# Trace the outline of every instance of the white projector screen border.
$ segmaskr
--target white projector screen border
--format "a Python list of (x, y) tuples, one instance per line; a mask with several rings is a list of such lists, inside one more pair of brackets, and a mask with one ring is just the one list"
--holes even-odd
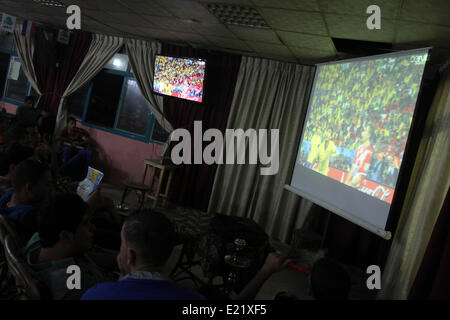
[(365, 221), (347, 213), (345, 211), (333, 206), (329, 205), (327, 202), (323, 201), (316, 197), (286, 184), (284, 187), (287, 190), (295, 194), (311, 201), (332, 212), (373, 233), (387, 240), (391, 240), (391, 232), (384, 230), (373, 225)]
[[(292, 169), (290, 184), (286, 184), (283, 188), (297, 195), (309, 200), (355, 224), (375, 234), (386, 240), (390, 240), (392, 236), (391, 232), (387, 230), (388, 225), (387, 221), (384, 228), (377, 226), (354, 215), (347, 212), (339, 207), (320, 199), (312, 194), (304, 190), (301, 190), (292, 185), (294, 178), (294, 172), (297, 165), (297, 159), (300, 146), (304, 133), (306, 123), (310, 111), (312, 95), (314, 92), (316, 85), (317, 68), (315, 75), (310, 91), (308, 106), (300, 136), (301, 137), (298, 141), (297, 149), (298, 151), (294, 160), (294, 165)], [(370, 59), (368, 60), (393, 56), (393, 57), (417, 53), (422, 53), (427, 52), (428, 54), (423, 73), (425, 72), (426, 67), (430, 60), (431, 47), (423, 47), (415, 49), (383, 54), (340, 60), (332, 61), (316, 64), (316, 68), (322, 66), (327, 65), (340, 64), (350, 62), (360, 61)], [(410, 130), (407, 141), (407, 148), (410, 143), (411, 135), (411, 129), (413, 128), (417, 112), (417, 105), (420, 104), (420, 99), (423, 82), (423, 74), (419, 86), (419, 90), (417, 98), (412, 121), (410, 126)], [(393, 207), (396, 200), (403, 201), (394, 196), (394, 201), (390, 204), (391, 208), (387, 214), (387, 220), (391, 216)], [(404, 169), (404, 162), (401, 163), (399, 177)], [(399, 181), (398, 179), (394, 190), (397, 190)], [(404, 156), (407, 156), (406, 152)]]

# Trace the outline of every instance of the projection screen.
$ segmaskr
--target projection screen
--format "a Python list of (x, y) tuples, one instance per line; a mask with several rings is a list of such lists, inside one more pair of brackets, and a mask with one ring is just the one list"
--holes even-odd
[(390, 234), (385, 229), (397, 183), (398, 175), (400, 171), (425, 66), (428, 59), (429, 48), (425, 48), (369, 57), (319, 64), (317, 68), (290, 186), (286, 188), (371, 231), (385, 238), (389, 238)]

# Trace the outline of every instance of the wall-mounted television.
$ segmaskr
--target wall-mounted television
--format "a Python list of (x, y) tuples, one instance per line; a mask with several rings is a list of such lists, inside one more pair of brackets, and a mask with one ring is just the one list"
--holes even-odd
[(184, 99), (197, 102), (203, 102), (204, 96), (204, 85), (206, 61), (202, 59), (190, 58), (183, 58), (157, 55), (155, 61), (153, 89), (155, 93)]

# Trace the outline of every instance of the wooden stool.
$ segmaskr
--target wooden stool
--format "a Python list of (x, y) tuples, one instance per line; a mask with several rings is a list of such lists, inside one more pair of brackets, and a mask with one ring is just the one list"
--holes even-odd
[(146, 193), (151, 189), (150, 186), (145, 185), (145, 184), (125, 183), (125, 187), (123, 195), (121, 200), (120, 207), (122, 207), (124, 201), (127, 193), (129, 189), (141, 192), (141, 198), (139, 207), (139, 211), (142, 208), (145, 198)]
[[(152, 188), (156, 170), (159, 169), (160, 171), (157, 189), (154, 195), (148, 194), (146, 196), (154, 200), (153, 208), (156, 208), (158, 201), (159, 197), (163, 198), (163, 205), (166, 206), (166, 202), (168, 197), (169, 189), (170, 191), (170, 186), (174, 171), (177, 166), (169, 164), (164, 164), (155, 160), (144, 159), (144, 168), (142, 180), (142, 184), (144, 185), (147, 171), (148, 167), (153, 167), (150, 176), (150, 188)], [(161, 193), (161, 188), (164, 177), (166, 172), (169, 172), (168, 180), (166, 186), (164, 193)]]

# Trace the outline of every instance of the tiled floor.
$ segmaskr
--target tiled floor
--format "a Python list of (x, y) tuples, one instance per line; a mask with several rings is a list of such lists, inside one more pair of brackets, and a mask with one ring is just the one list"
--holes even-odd
[[(273, 299), (276, 293), (283, 291), (291, 292), (295, 294), (300, 298), (306, 300), (312, 299), (308, 294), (308, 286), (309, 280), (307, 275), (294, 269), (289, 268), (272, 275), (263, 286), (256, 297), (259, 300), (268, 300)], [(351, 277), (352, 283), (352, 289), (350, 295), (350, 299), (374, 299), (374, 293), (368, 290), (365, 286), (366, 276), (362, 271), (349, 267), (347, 269)], [(102, 184), (101, 187), (102, 194), (106, 195), (114, 200), (117, 205), (120, 201), (123, 191), (123, 187), (106, 184)], [(164, 270), (165, 275), (169, 275), (176, 263), (181, 253), (181, 245), (174, 248), (174, 250)], [(137, 207), (137, 196), (130, 191), (124, 203), (130, 208), (127, 212), (121, 212), (125, 215)], [(289, 252), (289, 247), (272, 239), (271, 243), (276, 249), (282, 252)], [(169, 204), (167, 208), (160, 211), (162, 211), (173, 217), (177, 214), (177, 209)], [(201, 269), (198, 265), (190, 270), (198, 277), (205, 280)], [(180, 282), (183, 286), (195, 288), (194, 283), (188, 279)], [(148, 199), (143, 206), (149, 207), (153, 204), (152, 200)], [(215, 278), (214, 284), (218, 284), (221, 282), (219, 278)], [(305, 267), (310, 263), (305, 262)]]

